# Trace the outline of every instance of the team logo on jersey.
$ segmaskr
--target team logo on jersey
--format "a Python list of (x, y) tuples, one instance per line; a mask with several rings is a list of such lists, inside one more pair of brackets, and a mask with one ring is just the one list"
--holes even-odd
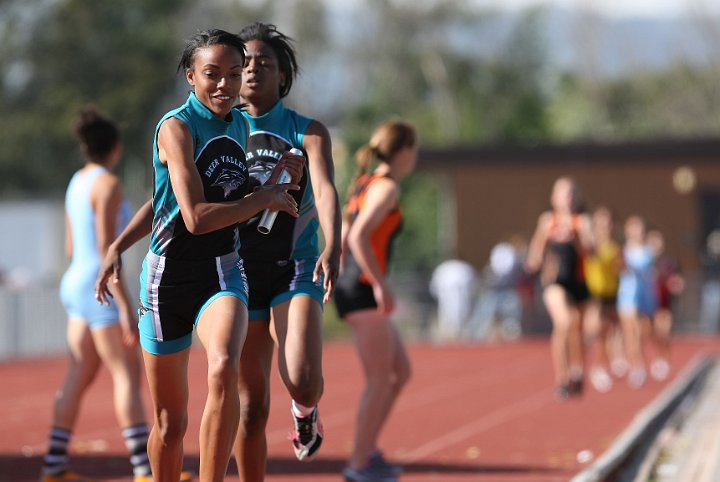
[(228, 136), (222, 136), (209, 140), (198, 154), (196, 160), (196, 166), (203, 180), (205, 199), (210, 202), (219, 202), (240, 199), (247, 193), (249, 176), (245, 158), (246, 154), (241, 145), (234, 139)]
[(249, 166), (249, 173), (253, 178), (258, 180), (260, 184), (264, 185), (270, 177), (277, 163), (275, 162), (267, 162), (258, 160)]
[(223, 189), (225, 199), (226, 198), (246, 182), (246, 178), (240, 171), (224, 168), (220, 173), (216, 180), (212, 184), (213, 187), (219, 187)]

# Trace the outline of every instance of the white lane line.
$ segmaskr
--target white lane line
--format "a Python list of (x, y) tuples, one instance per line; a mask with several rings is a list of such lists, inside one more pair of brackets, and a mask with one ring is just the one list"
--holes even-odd
[(477, 434), (484, 431), (517, 418), (551, 403), (555, 403), (551, 394), (544, 390), (533, 395), (521, 401), (507, 406), (466, 424), (411, 451), (402, 457), (403, 463), (412, 463), (440, 451), (449, 446), (456, 444)]
[[(393, 413), (399, 413), (407, 410), (425, 406), (442, 399), (456, 399), (463, 393), (469, 391), (476, 392), (479, 384), (493, 384), (499, 380), (508, 381), (517, 378), (526, 378), (528, 373), (527, 367), (518, 366), (511, 370), (496, 370), (484, 372), (482, 376), (476, 373), (453, 378), (444, 383), (427, 387), (417, 392), (401, 394), (397, 406), (393, 409)], [(322, 413), (322, 400), (320, 406), (322, 421), (326, 429), (354, 423), (356, 415), (356, 406), (349, 406), (344, 409), (327, 414)], [(266, 432), (266, 439), (268, 446), (287, 442), (292, 423), (288, 406), (288, 427)]]

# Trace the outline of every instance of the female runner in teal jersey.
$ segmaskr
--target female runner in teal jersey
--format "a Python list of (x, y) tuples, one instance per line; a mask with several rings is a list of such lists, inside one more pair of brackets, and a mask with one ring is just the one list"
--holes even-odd
[(246, 123), (233, 108), (239, 94), (244, 60), (244, 45), (236, 35), (219, 30), (209, 30), (193, 37), (184, 50), (179, 66), (194, 89), (183, 106), (165, 115), (158, 125), (154, 149), (154, 192), (151, 211), (146, 204), (111, 246), (100, 270), (96, 296), (100, 302), (108, 302), (107, 282), (115, 267), (117, 272), (121, 253), (152, 229), (150, 249), (143, 264), (140, 329), (147, 376), (154, 407), (155, 423), (150, 437), (148, 450), (155, 479), (166, 482), (178, 480), (182, 463), (183, 438), (187, 425), (188, 382), (187, 369), (192, 330), (196, 329), (199, 340), (207, 352), (208, 370), (208, 396), (200, 427), (200, 480), (219, 481), (224, 479), (239, 421), (238, 383), (240, 354), (247, 330), (246, 285), (241, 260), (237, 252), (237, 224), (266, 208), (297, 215), (297, 203), (287, 191), (297, 189), (295, 185), (278, 185), (248, 193), (249, 182), (245, 156), (247, 133)]
[[(330, 299), (339, 270), (341, 225), (339, 198), (335, 187), (330, 135), (324, 125), (285, 107), (282, 100), (290, 91), (297, 67), (292, 41), (273, 25), (254, 23), (242, 29), (239, 35), (246, 45), (246, 57), (240, 94), (245, 108), (243, 114), (249, 123), (248, 164), (252, 177), (261, 184), (280, 159), (289, 164), (298, 160), (284, 154), (292, 148), (302, 149), (308, 161), (299, 183), (301, 189), (292, 193), (299, 205), (299, 218), (279, 214), (269, 235), (257, 231), (257, 218), (251, 219), (240, 230), (241, 248), (250, 290), (248, 335), (241, 361), (240, 389), (242, 404), (241, 422), (235, 449), (241, 479), (246, 482), (264, 481), (267, 450), (265, 431), (268, 417), (270, 376), (274, 347), (278, 346), (278, 369), (292, 400), (291, 413), (295, 422), (291, 438), (296, 457), (301, 460), (310, 460), (319, 449), (323, 436), (317, 405), (323, 392), (322, 363), (322, 339), (323, 303)], [(318, 226), (323, 230), (324, 249), (320, 250), (318, 239)]]

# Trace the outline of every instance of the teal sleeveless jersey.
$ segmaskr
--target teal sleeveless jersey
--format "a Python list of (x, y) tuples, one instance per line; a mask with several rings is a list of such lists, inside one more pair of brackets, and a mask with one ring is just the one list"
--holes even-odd
[(230, 253), (239, 248), (238, 229), (236, 225), (199, 235), (193, 235), (187, 229), (171, 184), (167, 165), (160, 162), (157, 141), (159, 129), (163, 122), (172, 116), (186, 124), (190, 130), (193, 140), (195, 164), (202, 180), (205, 198), (209, 202), (233, 201), (246, 196), (249, 186), (249, 178), (245, 150), (247, 139), (247, 125), (240, 112), (234, 109), (225, 120), (219, 118), (198, 100), (192, 92), (185, 104), (163, 116), (156, 128), (153, 151), (154, 180), (153, 209), (154, 213), (150, 249), (154, 254), (176, 259), (199, 260), (212, 258)]
[[(269, 234), (261, 234), (257, 230), (260, 213), (243, 224), (240, 229), (240, 238), (242, 242), (240, 253), (243, 258), (251, 258), (265, 260), (282, 260), (310, 258), (319, 255), (318, 233), (319, 223), (310, 178), (309, 167), (306, 163), (299, 191), (290, 191), (299, 205), (299, 218), (294, 218), (286, 213), (279, 213)], [(253, 184), (259, 185), (265, 184), (277, 163), (285, 152), (293, 148), (303, 149), (303, 137), (312, 120), (286, 108), (280, 100), (270, 111), (262, 116), (254, 117), (246, 112), (241, 112), (250, 125), (250, 136), (247, 147), (247, 163)]]

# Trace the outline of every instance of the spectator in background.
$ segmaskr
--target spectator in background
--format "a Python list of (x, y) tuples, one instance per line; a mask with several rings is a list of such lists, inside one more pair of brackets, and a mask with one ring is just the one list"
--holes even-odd
[[(524, 259), (524, 244), (522, 240), (516, 237), (508, 241), (499, 242), (491, 250), (488, 262), (482, 274), (481, 292), (473, 314), (469, 334), (473, 338), (491, 341), (499, 337), (503, 339), (514, 339), (521, 335), (521, 322), (523, 310), (522, 300), (518, 292), (518, 287), (525, 275), (523, 267)], [(499, 329), (499, 335), (496, 334)]]
[(703, 331), (707, 333), (717, 333), (720, 323), (720, 230), (714, 230), (707, 237), (703, 261), (703, 271), (704, 277), (701, 296), (700, 319), (700, 326)]
[(659, 381), (665, 380), (670, 374), (670, 338), (673, 322), (673, 303), (676, 297), (681, 294), (685, 286), (685, 282), (680, 269), (679, 262), (665, 251), (664, 235), (656, 229), (648, 231), (648, 243), (657, 253), (656, 265), (657, 279), (657, 292), (658, 306), (652, 320), (649, 338), (655, 348), (655, 354), (650, 366), (650, 376)]
[(551, 196), (551, 210), (540, 214), (535, 232), (530, 243), (526, 265), (528, 272), (535, 273), (539, 271), (543, 290), (543, 300), (552, 321), (551, 352), (555, 372), (556, 398), (562, 400), (582, 394), (584, 378), (584, 354), (582, 334), (582, 314), (589, 295), (583, 272), (583, 257), (593, 249), (593, 238), (590, 219), (580, 212), (581, 201), (576, 183), (570, 177), (560, 177), (553, 185)]
[(459, 259), (448, 259), (439, 264), (434, 270), (430, 282), (429, 291), (437, 301), (438, 311), (438, 337), (443, 340), (457, 340), (468, 326), (473, 305), (478, 286), (478, 277), (475, 268), (466, 261)]

